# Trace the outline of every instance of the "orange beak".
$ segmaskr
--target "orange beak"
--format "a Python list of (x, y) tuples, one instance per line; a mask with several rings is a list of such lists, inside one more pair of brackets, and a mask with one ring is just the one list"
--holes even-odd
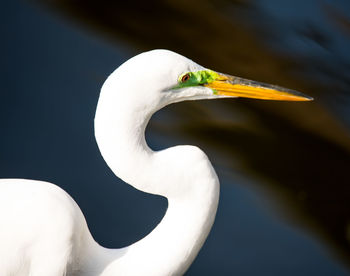
[(313, 100), (313, 98), (299, 92), (274, 85), (272, 85), (232, 76), (218, 73), (218, 77), (213, 81), (203, 85), (211, 89), (218, 95), (222, 95), (226, 96), (250, 98), (270, 100), (293, 101), (309, 101)]

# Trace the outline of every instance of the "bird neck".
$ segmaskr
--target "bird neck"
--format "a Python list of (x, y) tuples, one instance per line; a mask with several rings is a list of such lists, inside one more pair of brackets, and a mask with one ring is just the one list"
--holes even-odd
[(218, 200), (218, 192), (216, 191), (197, 200), (190, 199), (184, 200), (169, 200), (168, 209), (163, 219), (155, 229), (143, 239), (131, 245), (121, 249), (104, 249), (103, 254), (106, 265), (101, 276), (105, 276), (124, 275), (128, 276), (137, 275), (151, 275), (155, 276), (172, 275), (183, 275), (194, 260), (208, 235), (215, 218)]
[(117, 176), (127, 183), (142, 191), (149, 192), (145, 186), (144, 179), (140, 176), (145, 173), (153, 154), (152, 150), (148, 147), (145, 138), (145, 129), (152, 113), (145, 110), (129, 106), (128, 102), (123, 102), (114, 98), (114, 94), (109, 91), (102, 91), (98, 104), (95, 119), (95, 132), (96, 140), (102, 155), (107, 164)]
[[(132, 108), (128, 104), (109, 99), (105, 94), (100, 97), (95, 119), (95, 134), (101, 153), (108, 165), (117, 176), (134, 187), (145, 192), (162, 195), (168, 198), (168, 209), (164, 217), (157, 227), (143, 239), (125, 248), (119, 249), (101, 249), (98, 258), (104, 258), (106, 266), (102, 275), (180, 275), (185, 272), (200, 250), (210, 230), (215, 218), (219, 195), (219, 184), (215, 173), (204, 153), (195, 147), (187, 146), (180, 146), (171, 148), (158, 152), (152, 151), (147, 145), (144, 135), (146, 126), (151, 116), (157, 110), (147, 111), (142, 108)], [(188, 176), (188, 172), (193, 175)]]

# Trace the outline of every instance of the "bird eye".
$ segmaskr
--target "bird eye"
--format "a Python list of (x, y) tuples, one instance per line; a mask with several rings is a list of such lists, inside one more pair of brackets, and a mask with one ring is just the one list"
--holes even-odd
[(182, 84), (183, 83), (189, 80), (190, 78), (190, 76), (188, 72), (187, 74), (183, 75), (181, 79)]

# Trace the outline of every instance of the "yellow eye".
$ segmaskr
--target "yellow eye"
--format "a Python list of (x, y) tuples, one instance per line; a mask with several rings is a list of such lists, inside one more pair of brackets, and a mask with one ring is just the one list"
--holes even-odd
[(188, 72), (187, 74), (183, 75), (181, 79), (182, 84), (183, 83), (189, 80), (190, 79), (190, 75)]

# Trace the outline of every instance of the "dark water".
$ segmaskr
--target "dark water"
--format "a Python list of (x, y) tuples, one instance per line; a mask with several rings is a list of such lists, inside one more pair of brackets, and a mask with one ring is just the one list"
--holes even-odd
[(239, 99), (235, 100), (181, 103), (166, 108), (155, 115), (147, 131), (148, 142), (155, 149), (181, 144), (195, 144), (204, 149), (212, 160), (221, 180), (221, 196), (217, 218), (210, 236), (187, 275), (318, 275), (348, 275), (350, 262), (350, 184), (348, 178), (350, 163), (350, 53), (350, 5), (348, 1), (166, 1), (52, 1), (30, 2), (4, 0), (1, 7), (1, 50), (0, 153), (0, 177), (20, 177), (50, 181), (62, 187), (73, 196), (85, 214), (91, 231), (98, 242), (107, 247), (125, 246), (143, 237), (159, 222), (166, 209), (165, 199), (139, 192), (120, 181), (109, 171), (98, 151), (93, 134), (93, 119), (100, 87), (106, 76), (125, 60), (139, 52), (155, 48), (167, 48), (183, 54), (214, 70), (281, 85), (307, 93), (316, 99), (311, 103), (281, 103)]

